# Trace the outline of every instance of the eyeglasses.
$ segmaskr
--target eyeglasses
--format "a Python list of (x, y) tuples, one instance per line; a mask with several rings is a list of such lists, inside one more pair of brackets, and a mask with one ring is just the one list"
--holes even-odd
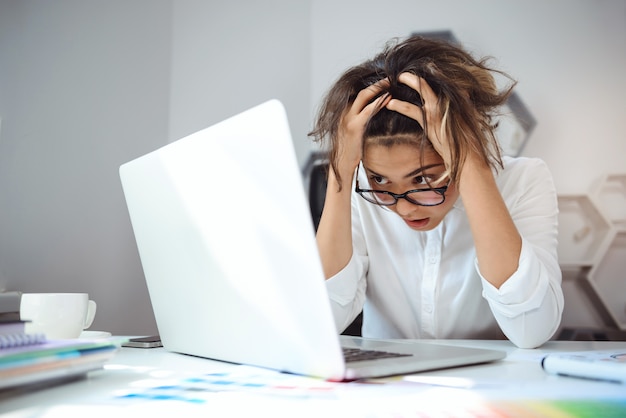
[(427, 188), (410, 190), (401, 194), (396, 194), (388, 191), (365, 189), (361, 189), (357, 177), (355, 191), (364, 199), (371, 203), (383, 206), (392, 206), (396, 204), (399, 199), (404, 199), (413, 204), (423, 206), (436, 206), (442, 204), (445, 200), (445, 193), (448, 189), (448, 185), (434, 188)]

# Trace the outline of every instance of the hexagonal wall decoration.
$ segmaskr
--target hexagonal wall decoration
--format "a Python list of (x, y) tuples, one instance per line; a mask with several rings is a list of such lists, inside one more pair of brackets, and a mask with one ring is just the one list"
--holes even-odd
[(607, 332), (618, 333), (618, 339), (626, 339), (626, 263), (626, 174), (606, 174), (591, 189), (589, 194), (579, 195), (559, 195), (559, 255), (564, 280), (568, 279), (565, 273), (570, 268), (577, 265), (581, 267), (584, 274), (575, 275), (573, 279), (578, 281), (605, 325)]
[(558, 247), (559, 261), (562, 266), (593, 266), (604, 253), (611, 242), (612, 224), (587, 195), (558, 195), (559, 212), (559, 242)]
[(603, 211), (615, 227), (622, 230), (626, 230), (626, 174), (606, 174), (600, 181), (597, 187), (596, 186), (591, 194), (591, 196)]

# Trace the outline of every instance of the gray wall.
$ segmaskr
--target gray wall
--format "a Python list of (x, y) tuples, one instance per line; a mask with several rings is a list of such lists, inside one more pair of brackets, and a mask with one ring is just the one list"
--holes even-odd
[[(92, 328), (122, 334), (149, 334), (156, 330), (117, 174), (119, 164), (270, 98), (280, 98), (287, 106), (299, 160), (303, 163), (312, 147), (305, 136), (321, 96), (342, 70), (377, 51), (387, 39), (417, 31), (450, 29), (474, 52), (496, 56), (496, 63), (519, 80), (518, 92), (538, 120), (538, 125), (523, 155), (543, 157), (552, 168), (559, 193), (584, 193), (604, 172), (626, 172), (625, 110), (626, 84), (622, 80), (626, 62), (626, 0), (533, 0), (510, 2), (495, 0), (462, 1), (391, 0), (384, 3), (370, 0), (287, 0), (220, 2), (193, 0), (20, 0), (0, 0), (0, 289), (30, 291), (88, 291), (99, 304), (99, 311)], [(574, 303), (566, 306), (566, 325), (598, 322), (576, 290), (566, 283), (566, 294)]]
[(306, 136), (309, 125), (307, 106), (310, 100), (310, 13), (308, 1), (268, 0), (261, 2), (253, 0), (210, 2), (202, 0), (174, 1), (172, 70), (170, 106), (170, 139), (174, 140), (189, 134), (269, 99), (278, 98), (285, 104), (298, 154), (301, 161), (308, 155), (309, 143)]
[(169, 92), (171, 57), (171, 3), (167, 1), (7, 1), (0, 1), (0, 115), (2, 122), (0, 137), (0, 268), (4, 289), (31, 292), (89, 292), (99, 306), (93, 329), (125, 333), (150, 331), (156, 329), (124, 202), (117, 171), (120, 164), (156, 147), (166, 144), (168, 139)]

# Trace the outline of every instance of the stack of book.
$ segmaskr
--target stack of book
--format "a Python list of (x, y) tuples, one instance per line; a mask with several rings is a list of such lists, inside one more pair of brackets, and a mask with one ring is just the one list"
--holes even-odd
[(112, 339), (88, 340), (79, 339), (57, 340), (47, 340), (43, 334), (29, 334), (25, 332), (25, 322), (20, 319), (19, 310), (20, 294), (16, 292), (0, 294), (0, 390), (33, 384), (52, 383), (81, 377), (90, 371), (102, 368), (105, 363), (112, 358), (119, 348), (120, 342)]

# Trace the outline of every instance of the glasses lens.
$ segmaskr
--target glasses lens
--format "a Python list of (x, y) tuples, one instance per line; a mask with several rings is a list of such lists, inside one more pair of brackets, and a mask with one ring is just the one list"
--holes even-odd
[(444, 201), (445, 197), (444, 195), (433, 190), (425, 190), (427, 191), (414, 192), (410, 193), (406, 196), (408, 200), (412, 202), (420, 205), (429, 206), (433, 206), (441, 204)]
[(386, 193), (380, 192), (360, 192), (361, 196), (367, 200), (372, 203), (383, 205), (391, 205), (395, 203), (394, 197)]

